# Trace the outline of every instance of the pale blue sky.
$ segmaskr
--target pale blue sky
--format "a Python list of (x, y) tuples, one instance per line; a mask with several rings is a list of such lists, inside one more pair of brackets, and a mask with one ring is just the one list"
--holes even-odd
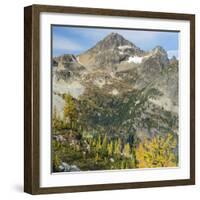
[(162, 46), (168, 53), (168, 57), (176, 56), (178, 59), (178, 37), (179, 33), (177, 32), (150, 31), (134, 30), (114, 29), (96, 28), (80, 27), (58, 26), (54, 25), (52, 28), (53, 42), (53, 57), (58, 56), (64, 54), (74, 54), (76, 55), (80, 53), (85, 51), (93, 46), (99, 41), (106, 37), (109, 33), (113, 32), (117, 32), (143, 50), (147, 51), (153, 48), (158, 45)]

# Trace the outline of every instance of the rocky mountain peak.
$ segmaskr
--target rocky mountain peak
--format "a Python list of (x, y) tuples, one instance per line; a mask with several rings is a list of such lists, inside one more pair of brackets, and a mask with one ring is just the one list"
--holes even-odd
[(104, 41), (107, 41), (112, 40), (114, 42), (119, 44), (120, 45), (131, 45), (132, 47), (133, 44), (122, 36), (123, 35), (118, 34), (118, 33), (113, 32), (111, 33), (106, 37), (105, 36)]
[(137, 47), (134, 44), (127, 40), (121, 35), (117, 33), (113, 32), (108, 35), (102, 40), (96, 44), (94, 48), (99, 48), (97, 49), (101, 50), (116, 49), (121, 46), (126, 46), (130, 48), (132, 48)]
[(111, 33), (106, 37), (105, 37), (103, 41), (105, 42), (112, 41), (116, 45), (120, 46), (127, 45), (133, 46), (133, 45), (130, 41), (126, 40), (123, 36), (117, 33), (113, 32)]
[(165, 49), (161, 46), (156, 46), (156, 47), (152, 49), (150, 53), (151, 53), (151, 57), (150, 58), (156, 59), (162, 66), (162, 67), (168, 64), (169, 64), (168, 54), (167, 53)]
[(114, 66), (119, 64), (123, 61), (127, 61), (130, 56), (135, 56), (133, 55), (140, 56), (144, 54), (142, 50), (131, 42), (126, 39), (121, 35), (117, 33), (113, 32), (112, 32), (103, 39), (96, 44), (95, 46), (79, 55), (79, 61), (85, 66), (89, 68), (104, 68), (108, 69), (112, 71), (112, 70), (116, 67)]
[(156, 47), (152, 49), (152, 52), (156, 54), (160, 54), (167, 55), (167, 53), (165, 49), (163, 47), (158, 45), (157, 47), (156, 45)]

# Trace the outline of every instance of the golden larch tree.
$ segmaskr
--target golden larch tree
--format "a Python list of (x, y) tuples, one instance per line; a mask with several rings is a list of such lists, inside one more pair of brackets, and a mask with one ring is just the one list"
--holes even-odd
[(177, 166), (178, 162), (177, 156), (175, 153), (175, 151), (177, 147), (177, 140), (172, 134), (168, 134), (165, 136), (156, 136), (151, 139), (152, 140), (146, 139), (144, 139), (144, 141), (140, 143), (136, 149), (136, 158), (137, 168), (147, 168), (166, 167), (173, 167)]

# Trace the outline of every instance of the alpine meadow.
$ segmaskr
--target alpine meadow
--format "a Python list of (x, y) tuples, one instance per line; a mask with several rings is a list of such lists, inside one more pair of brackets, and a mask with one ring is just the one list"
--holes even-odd
[(104, 170), (121, 170), (126, 169), (149, 168), (179, 167), (179, 118), (178, 87), (179, 77), (178, 36), (177, 32), (133, 30), (76, 27), (52, 25), (52, 60), (51, 64), (52, 76), (52, 109), (51, 116), (52, 146), (52, 172), (70, 172)]

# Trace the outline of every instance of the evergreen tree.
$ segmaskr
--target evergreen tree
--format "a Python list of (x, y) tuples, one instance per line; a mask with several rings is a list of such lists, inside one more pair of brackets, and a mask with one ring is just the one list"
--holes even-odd
[(77, 123), (78, 113), (76, 107), (76, 106), (72, 97), (70, 94), (66, 94), (68, 95), (64, 95), (65, 104), (64, 107), (64, 115), (66, 123), (70, 126), (68, 127), (72, 129), (75, 128), (76, 128)]

